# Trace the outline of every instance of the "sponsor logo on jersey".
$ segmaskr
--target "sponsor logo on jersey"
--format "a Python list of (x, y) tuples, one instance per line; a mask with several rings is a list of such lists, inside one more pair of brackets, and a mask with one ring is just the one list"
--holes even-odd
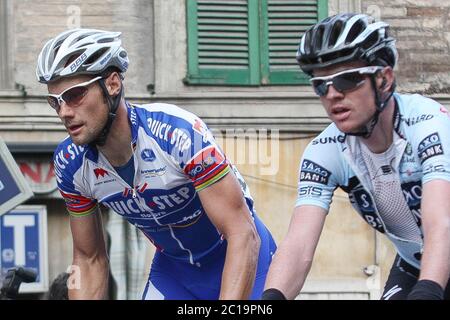
[(365, 213), (373, 213), (376, 211), (375, 210), (372, 199), (369, 193), (365, 190), (361, 184), (354, 188), (351, 193), (350, 198), (351, 202), (356, 204), (361, 211)]
[(156, 120), (149, 118), (147, 120), (148, 129), (149, 128), (152, 134), (156, 137), (165, 141), (169, 141), (170, 136), (169, 135), (171, 132), (172, 126), (166, 123)]
[(337, 142), (342, 143), (345, 141), (345, 135), (337, 135), (339, 136), (329, 137), (322, 137), (315, 139), (312, 141), (312, 145), (322, 144), (339, 143)]
[[(111, 200), (107, 200), (102, 203), (122, 215), (129, 215), (151, 213), (150, 218), (160, 218), (172, 212), (183, 208), (190, 200), (194, 198), (194, 188), (191, 193), (189, 187), (184, 186), (177, 190), (165, 194), (150, 196), (145, 194), (133, 198), (130, 191), (126, 194), (131, 199), (116, 200), (118, 201)], [(148, 190), (147, 186), (143, 185), (138, 191), (143, 191)], [(120, 197), (124, 196), (125, 191), (120, 193)]]
[(136, 126), (137, 124), (137, 116), (135, 108), (132, 106), (131, 105), (130, 116), (130, 120), (132, 124)]
[(300, 175), (300, 181), (314, 182), (320, 184), (327, 185), (331, 172), (327, 170), (321, 166), (309, 160), (305, 159), (302, 163)]
[(411, 144), (408, 142), (406, 147), (405, 150), (405, 154), (409, 156), (412, 156), (413, 154), (413, 152)]
[(350, 202), (359, 213), (364, 220), (372, 227), (379, 231), (379, 232), (384, 233), (384, 228), (382, 223), (380, 219), (377, 215), (375, 209), (372, 199), (370, 195), (364, 188), (360, 182), (357, 177), (353, 176), (349, 181), (349, 187), (344, 189), (348, 193)]
[(77, 156), (81, 155), (84, 150), (84, 147), (75, 145), (74, 143), (68, 145), (65, 149), (61, 149), (55, 157), (55, 163), (57, 167), (64, 170), (69, 163), (69, 161), (74, 160)]
[(390, 300), (390, 298), (399, 292), (403, 290), (397, 283), (396, 285), (391, 288), (383, 295), (382, 300)]
[(189, 135), (186, 131), (186, 130), (179, 128), (175, 128), (170, 136), (170, 140), (169, 142), (177, 149), (181, 152), (183, 152), (191, 147), (192, 143), (192, 141)]
[(163, 176), (166, 172), (166, 166), (163, 167), (155, 169), (144, 169), (140, 170), (140, 173), (144, 175), (148, 178), (149, 177)]
[(416, 222), (420, 227), (421, 223), (421, 212), (420, 208), (422, 196), (422, 187), (420, 179), (419, 181), (415, 181), (402, 184), (401, 187), (403, 194), (407, 204), (411, 211)]
[(64, 198), (65, 203), (69, 206), (73, 206), (81, 203), (82, 202), (78, 199), (72, 198)]
[(311, 186), (307, 186), (303, 187), (300, 187), (299, 190), (299, 196), (309, 196), (318, 197), (322, 196), (323, 189), (319, 187)]
[(148, 127), (153, 135), (158, 138), (168, 142), (181, 152), (185, 151), (191, 147), (192, 141), (190, 136), (187, 131), (181, 128), (174, 128), (172, 131), (172, 126), (166, 123), (148, 118), (147, 123)]
[(101, 178), (102, 176), (102, 178), (109, 175), (109, 174), (105, 169), (101, 168), (97, 168), (93, 170), (95, 175), (98, 180), (100, 176)]
[(181, 220), (174, 222), (173, 226), (177, 228), (180, 228), (187, 227), (195, 223), (199, 220), (203, 213), (202, 210), (198, 209), (199, 210), (194, 211), (194, 213), (190, 215), (186, 216), (184, 216)]
[(428, 136), (420, 142), (420, 143), (418, 147), (418, 152), (421, 163), (421, 164), (428, 159), (438, 155), (440, 155), (444, 154), (442, 146), (439, 135), (437, 132), (435, 132)]
[(156, 156), (153, 150), (149, 149), (143, 149), (141, 153), (141, 157), (144, 161), (149, 162), (151, 162), (155, 160), (156, 158)]
[(445, 167), (444, 165), (426, 165), (428, 166), (424, 167), (423, 172), (424, 175), (431, 173), (437, 172), (442, 173), (446, 172)]
[(221, 164), (225, 159), (222, 155), (216, 148), (212, 147), (208, 147), (199, 154), (185, 167), (185, 171), (191, 179), (196, 179), (207, 174), (215, 168), (216, 166)]
[(410, 143), (408, 142), (405, 148), (401, 161), (401, 165), (409, 164), (413, 164), (416, 163), (415, 157), (414, 156), (412, 147)]
[(401, 118), (402, 121), (408, 126), (412, 126), (421, 122), (430, 120), (434, 118), (434, 115), (429, 114), (425, 114), (420, 116), (409, 118)]

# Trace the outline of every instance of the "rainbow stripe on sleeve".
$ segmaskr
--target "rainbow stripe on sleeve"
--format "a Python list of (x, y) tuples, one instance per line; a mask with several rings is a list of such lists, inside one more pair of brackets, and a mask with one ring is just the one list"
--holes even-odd
[(229, 164), (227, 160), (217, 147), (213, 146), (210, 146), (197, 153), (185, 167), (184, 171), (190, 178), (196, 190), (199, 191), (213, 184), (225, 176), (230, 170)]
[(66, 193), (60, 190), (60, 192), (66, 203), (67, 210), (71, 216), (78, 217), (86, 216), (92, 214), (97, 209), (98, 205), (97, 201), (78, 195), (74, 194)]

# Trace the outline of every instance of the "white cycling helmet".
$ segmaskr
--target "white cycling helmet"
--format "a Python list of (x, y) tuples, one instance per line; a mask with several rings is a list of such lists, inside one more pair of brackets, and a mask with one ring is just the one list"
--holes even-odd
[(115, 67), (122, 73), (127, 70), (129, 62), (127, 53), (121, 45), (120, 36), (122, 32), (114, 32), (91, 29), (73, 29), (64, 32), (47, 42), (39, 55), (36, 70), (36, 75), (39, 82), (43, 83), (47, 83), (62, 77), (67, 77), (80, 74), (100, 75), (110, 67)]

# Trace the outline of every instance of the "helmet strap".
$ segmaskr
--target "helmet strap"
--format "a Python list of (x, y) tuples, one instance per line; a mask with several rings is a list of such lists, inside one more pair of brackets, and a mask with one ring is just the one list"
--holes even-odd
[(115, 96), (111, 96), (108, 91), (105, 84), (105, 78), (99, 80), (99, 84), (101, 88), (109, 109), (108, 116), (106, 123), (101, 132), (96, 139), (89, 143), (90, 146), (95, 147), (96, 145), (103, 146), (106, 142), (107, 137), (109, 133), (114, 120), (116, 116), (117, 110), (123, 95), (123, 85), (121, 85), (120, 92)]

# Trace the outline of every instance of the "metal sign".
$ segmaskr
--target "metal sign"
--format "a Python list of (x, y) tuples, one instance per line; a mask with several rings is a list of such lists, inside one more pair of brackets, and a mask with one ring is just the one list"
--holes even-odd
[[(49, 160), (39, 160), (28, 159), (24, 160), (17, 161), (17, 162), (21, 171), (32, 191), (37, 195), (47, 195), (52, 193), (57, 190), (57, 185), (56, 178), (54, 172), (54, 166), (53, 161)], [(59, 195), (59, 192), (56, 194)]]
[(47, 224), (47, 215), (46, 206), (40, 205), (22, 205), (0, 217), (0, 252), (1, 256), (0, 263), (2, 279), (6, 274), (8, 269), (20, 266), (31, 269), (37, 273), (37, 277), (36, 282), (30, 283), (23, 283), (20, 287), (19, 293), (43, 292), (48, 290), (48, 261)]
[(2, 215), (33, 196), (33, 193), (12, 156), (3, 140), (0, 137), (0, 215)]

